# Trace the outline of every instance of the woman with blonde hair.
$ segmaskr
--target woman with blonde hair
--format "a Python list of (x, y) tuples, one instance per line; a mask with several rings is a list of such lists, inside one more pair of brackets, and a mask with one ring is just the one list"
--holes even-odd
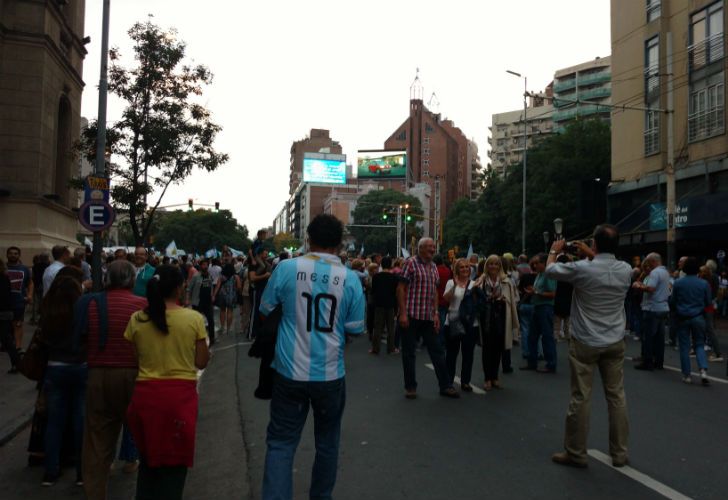
[(453, 278), (446, 282), (443, 298), (449, 305), (444, 321), (446, 346), (446, 363), (450, 383), (453, 384), (456, 368), (458, 355), (462, 346), (461, 389), (466, 392), (473, 392), (470, 383), (471, 379), (475, 345), (477, 338), (478, 319), (474, 321), (473, 325), (464, 324), (461, 320), (459, 313), (461, 303), (467, 290), (475, 287), (475, 281), (470, 280), (471, 266), (467, 259), (461, 258), (456, 260), (453, 269)]
[(491, 255), (486, 259), (484, 272), (476, 282), (476, 286), (481, 287), (485, 296), (485, 306), (481, 312), (480, 323), (483, 367), (485, 378), (484, 388), (487, 392), (493, 388), (501, 388), (498, 376), (502, 355), (504, 351), (512, 348), (513, 340), (513, 330), (519, 328), (517, 309), (517, 292), (511, 280), (505, 272), (502, 265), (501, 258), (497, 255)]

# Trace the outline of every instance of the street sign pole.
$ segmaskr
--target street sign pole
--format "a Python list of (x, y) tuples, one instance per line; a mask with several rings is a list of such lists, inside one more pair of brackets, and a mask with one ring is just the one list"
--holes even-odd
[[(99, 87), (98, 113), (97, 120), (96, 161), (94, 171), (97, 176), (106, 176), (105, 167), (106, 133), (107, 97), (108, 87), (108, 56), (109, 34), (110, 0), (103, 0), (102, 28), (101, 59)], [(94, 292), (102, 289), (101, 236), (101, 231), (96, 230), (93, 234), (92, 265), (92, 275)]]

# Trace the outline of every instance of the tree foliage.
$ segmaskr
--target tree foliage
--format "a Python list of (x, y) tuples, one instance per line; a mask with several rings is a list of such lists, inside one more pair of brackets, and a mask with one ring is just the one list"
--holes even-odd
[[(553, 232), (553, 220), (560, 217), (564, 220), (564, 233), (567, 238), (582, 238), (587, 236), (596, 225), (606, 220), (606, 188), (610, 180), (610, 125), (598, 120), (581, 120), (570, 124), (564, 132), (547, 138), (528, 152), (527, 191), (527, 219), (526, 250), (531, 253), (544, 249), (543, 231)], [(460, 200), (452, 207), (444, 224), (444, 242), (447, 249), (456, 245), (464, 249), (472, 242), (477, 253), (491, 253), (518, 252), (521, 248), (522, 194), (522, 164), (510, 165), (503, 178), (491, 171), (486, 172), (486, 188), (476, 201)]]
[(229, 210), (214, 211), (200, 209), (193, 211), (186, 211), (178, 210), (171, 212), (160, 212), (157, 222), (160, 228), (154, 238), (154, 246), (159, 249), (165, 248), (173, 239), (177, 247), (186, 251), (203, 254), (206, 250), (213, 248), (222, 249), (223, 245), (227, 245), (237, 250), (247, 251), (251, 243), (248, 237), (248, 230), (246, 226), (240, 225)]
[(301, 241), (294, 237), (292, 233), (286, 232), (280, 232), (269, 238), (271, 245), (277, 254), (281, 252), (286, 248), (293, 249), (299, 249), (302, 245)]
[[(375, 253), (396, 255), (396, 242), (397, 206), (408, 204), (407, 213), (411, 215), (411, 221), (406, 224), (406, 232), (408, 241), (413, 235), (417, 239), (422, 232), (417, 223), (422, 220), (422, 210), (420, 201), (416, 197), (389, 189), (370, 192), (360, 198), (353, 213), (354, 224), (371, 225), (388, 225), (392, 228), (366, 227), (351, 227), (350, 232), (355, 237), (357, 252), (363, 244), (366, 254)], [(403, 208), (402, 212), (403, 238), (404, 234), (405, 217)], [(409, 244), (403, 240), (402, 244), (405, 248)], [(382, 218), (385, 213), (387, 215), (386, 219)]]
[[(117, 96), (126, 103), (121, 119), (107, 129), (107, 148), (118, 162), (113, 162), (107, 167), (112, 178), (112, 197), (116, 207), (128, 210), (130, 227), (136, 244), (143, 244), (151, 233), (154, 216), (169, 186), (182, 183), (195, 167), (207, 171), (213, 171), (228, 160), (228, 156), (215, 150), (213, 143), (221, 127), (213, 122), (209, 110), (197, 103), (205, 86), (212, 82), (212, 74), (205, 66), (184, 64), (186, 46), (174, 30), (165, 31), (150, 21), (135, 24), (128, 33), (134, 44), (134, 66), (121, 66), (121, 53), (116, 49), (110, 50), (109, 92)], [(97, 124), (93, 122), (83, 133), (80, 147), (90, 161), (94, 161)]]

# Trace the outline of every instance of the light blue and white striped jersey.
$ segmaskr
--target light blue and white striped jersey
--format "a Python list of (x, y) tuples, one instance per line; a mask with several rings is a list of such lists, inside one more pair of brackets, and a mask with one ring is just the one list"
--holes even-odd
[(365, 328), (365, 302), (360, 282), (357, 276), (343, 265), (337, 256), (324, 253), (310, 253), (304, 256), (279, 262), (268, 282), (261, 301), (260, 312), (265, 315), (270, 314), (278, 304), (282, 304), (283, 312), (278, 332), (273, 368), (284, 377), (299, 381), (330, 381), (339, 379), (345, 376), (344, 358), (345, 334), (362, 334)]

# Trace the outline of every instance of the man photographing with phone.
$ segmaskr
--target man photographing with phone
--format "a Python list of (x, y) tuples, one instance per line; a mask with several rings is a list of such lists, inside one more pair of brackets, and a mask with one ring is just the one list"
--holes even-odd
[(625, 352), (624, 331), (625, 320), (624, 301), (630, 285), (631, 267), (626, 263), (617, 260), (614, 255), (618, 247), (619, 235), (617, 226), (603, 224), (596, 227), (591, 249), (583, 242), (576, 242), (578, 249), (585, 255), (592, 258), (570, 263), (557, 263), (557, 257), (563, 251), (566, 244), (565, 240), (555, 240), (550, 250), (545, 273), (547, 277), (572, 284), (574, 288), (571, 309), (572, 333), (569, 348), (569, 361), (571, 373), (571, 398), (565, 423), (564, 451), (553, 454), (552, 459), (556, 464), (580, 467), (587, 467), (587, 440), (594, 367), (598, 367), (607, 400), (609, 419), (609, 449), (614, 467), (624, 466), (627, 462), (628, 420), (624, 384), (624, 373), (623, 368)]

